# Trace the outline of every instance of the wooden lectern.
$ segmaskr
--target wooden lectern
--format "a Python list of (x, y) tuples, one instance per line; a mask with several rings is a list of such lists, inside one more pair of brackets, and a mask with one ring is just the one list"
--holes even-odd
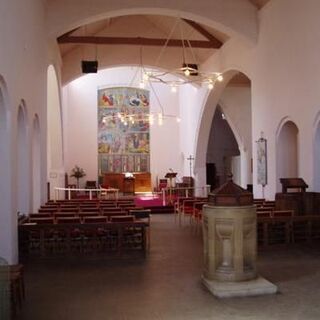
[(295, 189), (299, 189), (301, 193), (302, 192), (305, 192), (308, 187), (308, 186), (302, 178), (280, 178), (280, 182), (282, 185), (282, 191), (283, 193), (287, 193), (288, 189), (292, 188)]
[(175, 185), (175, 179), (177, 175), (177, 173), (173, 172), (168, 172), (165, 176), (166, 179), (167, 177), (169, 184), (168, 182), (168, 187), (171, 188), (173, 188)]

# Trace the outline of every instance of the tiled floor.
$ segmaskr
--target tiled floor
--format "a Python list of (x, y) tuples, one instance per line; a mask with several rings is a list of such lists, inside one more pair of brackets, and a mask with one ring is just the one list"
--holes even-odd
[(267, 319), (284, 319), (297, 320), (320, 319), (320, 251), (315, 247), (302, 246), (278, 249), (259, 253), (258, 266), (262, 275), (280, 287), (280, 291), (277, 295), (246, 298), (216, 299), (204, 288), (200, 281), (202, 266), (202, 246), (201, 237), (193, 234), (187, 224), (183, 228), (174, 223), (173, 215), (153, 215), (151, 250), (146, 258), (141, 257), (116, 259), (100, 256), (48, 258), (26, 261), (26, 274), (27, 298), (18, 319), (39, 320), (133, 320), (172, 319), (195, 320), (214, 319), (218, 320)]

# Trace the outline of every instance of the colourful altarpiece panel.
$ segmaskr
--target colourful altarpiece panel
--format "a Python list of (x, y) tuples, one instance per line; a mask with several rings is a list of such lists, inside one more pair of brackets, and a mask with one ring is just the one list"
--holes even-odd
[[(107, 173), (136, 172), (150, 172), (150, 130), (148, 121), (150, 106), (149, 91), (144, 89), (127, 87), (117, 87), (113, 88), (98, 89), (98, 166), (100, 175)], [(126, 122), (121, 121), (119, 114), (127, 114)]]

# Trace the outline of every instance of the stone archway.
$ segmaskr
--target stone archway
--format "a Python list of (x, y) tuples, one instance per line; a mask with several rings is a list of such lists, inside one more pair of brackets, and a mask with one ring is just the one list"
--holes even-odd
[(288, 119), (285, 119), (282, 124), (279, 128), (277, 136), (276, 145), (276, 181), (277, 191), (280, 192), (281, 190), (280, 178), (291, 178), (298, 177), (298, 132), (299, 132), (298, 128), (294, 122)]
[[(248, 184), (252, 183), (251, 161), (252, 155), (251, 116), (251, 80), (243, 73), (235, 70), (231, 70), (223, 73), (224, 81), (217, 83), (212, 92), (208, 92), (208, 96), (206, 102), (203, 107), (201, 118), (198, 124), (198, 131), (196, 135), (195, 156), (196, 154), (195, 167), (195, 171), (196, 179), (199, 185), (204, 185), (206, 180), (206, 169), (205, 171), (206, 156), (212, 120), (218, 104), (222, 107), (233, 133), (236, 138), (240, 152), (240, 182), (242, 186), (246, 188)], [(247, 83), (243, 85), (235, 80), (241, 75), (241, 80)]]
[(17, 191), (17, 211), (25, 214), (29, 212), (31, 208), (31, 199), (30, 180), (31, 176), (30, 171), (30, 148), (28, 136), (29, 136), (28, 128), (27, 111), (26, 105), (24, 101), (21, 101), (21, 104), (19, 105), (17, 119), (17, 173), (16, 177)]
[(314, 172), (313, 179), (313, 187), (315, 192), (320, 192), (320, 119), (320, 114), (318, 114), (318, 115), (315, 122), (315, 126), (314, 143), (314, 151), (313, 168)]
[(38, 115), (35, 115), (33, 122), (32, 141), (32, 163), (33, 197), (33, 202), (32, 204), (33, 212), (36, 212), (40, 206), (41, 202), (41, 153), (40, 124)]
[(50, 64), (47, 71), (47, 177), (50, 184), (50, 198), (53, 198), (54, 187), (64, 187), (63, 149), (63, 140), (62, 117), (59, 86), (55, 68)]
[(16, 263), (18, 258), (17, 239), (17, 219), (14, 211), (13, 204), (14, 203), (12, 191), (12, 169), (11, 146), (10, 117), (10, 110), (9, 106), (7, 88), (5, 80), (0, 75), (0, 164), (1, 162), (0, 171), (1, 178), (0, 181), (0, 225), (7, 227), (1, 228), (0, 237), (0, 256), (8, 261), (8, 263), (12, 264)]

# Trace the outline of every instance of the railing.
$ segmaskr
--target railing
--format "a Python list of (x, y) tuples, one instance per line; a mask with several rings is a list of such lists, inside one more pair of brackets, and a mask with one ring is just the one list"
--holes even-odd
[(63, 188), (57, 187), (53, 190), (55, 191), (54, 196), (54, 201), (58, 200), (60, 195), (59, 192), (62, 191), (67, 191), (68, 195), (68, 200), (71, 200), (71, 193), (74, 192), (88, 192), (89, 194), (89, 199), (92, 200), (92, 196), (93, 192), (96, 193), (100, 193), (100, 197), (102, 195), (113, 194), (116, 200), (117, 198), (118, 200), (119, 190), (120, 189), (110, 188), (88, 189), (84, 188)]
[(200, 197), (207, 197), (210, 191), (210, 185), (206, 185), (202, 187), (173, 187), (163, 188), (162, 191), (162, 201), (164, 206), (168, 204), (172, 204), (177, 197), (191, 197), (195, 196), (195, 194)]

